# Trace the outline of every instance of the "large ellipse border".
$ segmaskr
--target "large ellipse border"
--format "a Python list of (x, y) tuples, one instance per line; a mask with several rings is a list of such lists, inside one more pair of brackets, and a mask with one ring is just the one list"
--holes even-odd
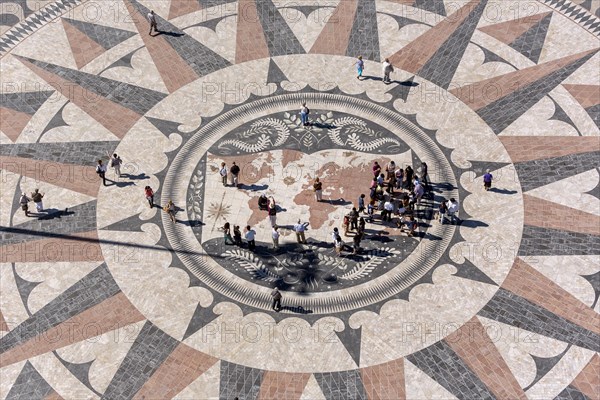
[[(294, 93), (262, 99), (247, 103), (221, 115), (199, 130), (182, 148), (172, 163), (166, 176), (161, 199), (164, 203), (173, 198), (176, 204), (185, 204), (187, 195), (188, 180), (181, 177), (190, 177), (208, 148), (220, 137), (248, 119), (247, 114), (256, 118), (277, 112), (290, 111), (306, 100), (312, 108), (350, 113), (366, 119), (376, 120), (378, 124), (400, 137), (423, 159), (432, 160), (439, 166), (440, 180), (451, 184), (453, 188), (459, 188), (456, 179), (448, 161), (433, 140), (411, 122), (397, 113), (374, 103), (344, 95), (323, 93)], [(442, 238), (441, 242), (423, 240), (409, 256), (389, 272), (364, 284), (323, 294), (299, 295), (292, 292), (285, 292), (285, 297), (291, 301), (297, 300), (315, 314), (327, 314), (352, 310), (376, 303), (397, 294), (417, 281), (440, 259), (455, 233), (457, 227), (448, 225), (437, 225), (430, 228), (430, 232)], [(225, 270), (204, 253), (190, 227), (173, 224), (163, 214), (163, 222), (166, 234), (173, 248), (190, 271), (211, 288), (241, 303), (265, 310), (270, 310), (271, 302), (269, 290), (244, 280)], [(458, 189), (444, 193), (449, 197), (459, 198)]]

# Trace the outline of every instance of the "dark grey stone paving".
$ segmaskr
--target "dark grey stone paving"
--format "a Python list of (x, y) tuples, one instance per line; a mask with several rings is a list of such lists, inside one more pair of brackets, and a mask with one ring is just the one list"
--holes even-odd
[(531, 190), (596, 168), (600, 159), (600, 151), (587, 153), (575, 154), (558, 157), (515, 163), (515, 168), (518, 174), (523, 191), (526, 192)]
[(591, 58), (596, 53), (594, 52), (583, 57), (550, 74), (545, 76), (531, 84), (523, 87), (501, 98), (482, 108), (477, 110), (477, 114), (487, 123), (496, 134), (500, 133), (528, 110), (575, 71)]
[(305, 50), (298, 40), (288, 24), (273, 2), (270, 0), (261, 0), (256, 3), (258, 17), (262, 26), (265, 38), (271, 57), (292, 54), (304, 54)]
[(108, 154), (112, 154), (117, 147), (119, 143), (118, 141), (95, 141), (91, 142), (72, 142), (50, 143), (31, 143), (4, 145), (0, 145), (0, 155), (26, 158), (30, 159), (50, 161), (67, 164), (82, 165), (94, 165), (97, 159), (104, 157)]
[(568, 345), (563, 352), (555, 356), (551, 357), (538, 357), (534, 355), (530, 354), (530, 356), (534, 361), (536, 368), (536, 375), (535, 377), (528, 386), (524, 388), (524, 392), (525, 391), (532, 387), (548, 373), (564, 356), (571, 347), (572, 346)]
[(211, 7), (223, 5), (229, 3), (236, 1), (237, 0), (188, 0), (191, 1), (199, 1), (199, 2), (204, 10), (205, 9)]
[(600, 127), (600, 104), (594, 106), (586, 108), (586, 110), (599, 129)]
[(281, 84), (282, 82), (289, 81), (288, 77), (283, 72), (279, 67), (275, 61), (271, 57), (270, 61), (267, 76), (267, 83)]
[(30, 221), (8, 228), (0, 227), (0, 240), (3, 245), (7, 245), (26, 242), (34, 240), (44, 239), (49, 237), (43, 233), (48, 233), (66, 235), (74, 233), (95, 231), (97, 226), (96, 221), (96, 209), (97, 201), (96, 200), (69, 208), (65, 216), (64, 210), (45, 213), (46, 212), (38, 213), (36, 212), (34, 203), (30, 203), (30, 212), (39, 216), (37, 219), (32, 218)]
[(461, 264), (452, 263), (451, 265), (455, 266), (458, 269), (454, 276), (479, 282), (496, 286), (498, 284), (494, 281), (480, 269), (465, 257), (465, 261)]
[(416, 0), (412, 7), (418, 8), (435, 13), (439, 15), (446, 16), (446, 12), (444, 2), (439, 0)]
[(454, 395), (460, 399), (495, 399), (495, 397), (488, 389), (482, 381), (473, 373), (456, 353), (451, 348), (446, 342), (442, 340), (424, 349), (410, 355), (406, 357), (407, 359)]
[(0, 341), (0, 354), (19, 345), (43, 332), (96, 305), (118, 293), (120, 290), (104, 263), (98, 267), (46, 305), (25, 321), (5, 335)]
[(102, 397), (107, 400), (131, 399), (139, 390), (177, 346), (180, 343), (147, 320), (125, 358), (122, 362)]
[(352, 370), (350, 371), (346, 371), (326, 373), (315, 373), (314, 375), (323, 393), (328, 400), (344, 400), (348, 399), (359, 400), (368, 400), (359, 370)]
[[(357, 9), (352, 29), (350, 35), (346, 55), (350, 57), (355, 57), (362, 55), (365, 60), (381, 61), (380, 48), (379, 41), (376, 4), (374, 0), (358, 0)], [(378, 69), (377, 73), (381, 72)]]
[(167, 137), (173, 133), (182, 134), (178, 128), (181, 124), (177, 122), (170, 121), (149, 117), (145, 118), (153, 125), (162, 133)]
[(53, 129), (61, 127), (66, 127), (70, 125), (64, 120), (63, 116), (63, 112), (66, 106), (71, 103), (66, 102), (56, 113), (51, 119), (43, 130), (38, 141), (39, 142), (45, 133)]
[[(164, 19), (157, 14), (156, 17), (159, 30), (166, 33), (162, 36), (173, 48), (179, 55), (196, 73), (200, 77), (227, 67), (231, 65), (228, 61), (201, 43), (196, 40), (191, 36), (184, 33), (174, 25)], [(130, 0), (132, 5), (144, 16), (148, 14), (150, 10), (135, 0)], [(147, 34), (143, 31), (142, 34)]]
[(29, 361), (27, 361), (9, 392), (5, 400), (42, 400), (54, 391), (53, 389), (38, 372)]
[[(520, 256), (571, 255), (596, 255), (600, 254), (600, 236), (536, 227), (525, 225), (523, 231), (523, 235), (518, 254)], [(566, 220), (565, 225), (571, 222)]]
[(581, 137), (581, 133), (572, 120), (564, 110), (555, 100), (550, 97), (549, 97), (552, 101), (554, 103), (555, 111), (550, 120), (556, 120), (567, 123), (568, 124), (574, 128), (579, 134)]
[(53, 353), (56, 357), (71, 374), (72, 374), (82, 383), (89, 389), (95, 393), (99, 396), (101, 396), (101, 394), (95, 390), (89, 379), (90, 376), (89, 373), (91, 366), (95, 361), (95, 359), (91, 361), (83, 363), (72, 363), (67, 361), (60, 357), (56, 351), (53, 351)]
[(553, 14), (549, 14), (520, 36), (513, 41), (510, 45), (511, 47), (530, 59), (532, 61), (537, 64), (544, 44), (550, 22)]
[(4, 82), (2, 93), (0, 93), (0, 107), (6, 108), (25, 113), (33, 116), (38, 110), (56, 91), (42, 91), (15, 93), (8, 93), (6, 92), (9, 88), (11, 84)]
[(558, 396), (556, 396), (554, 400), (592, 400), (594, 399), (590, 399), (572, 385), (568, 385)]
[(600, 351), (600, 336), (563, 318), (552, 313), (507, 290), (500, 288), (493, 297), (480, 311), (478, 315), (522, 329), (594, 351)]
[(119, 29), (117, 28), (99, 25), (74, 19), (62, 18), (74, 26), (100, 45), (107, 50), (136, 35), (138, 33)]
[(264, 372), (265, 371), (231, 363), (221, 360), (220, 379), (220, 388), (219, 399), (224, 400), (232, 400), (237, 397), (241, 400), (257, 400)]
[(184, 340), (191, 336), (198, 331), (218, 317), (219, 315), (214, 313), (212, 310), (212, 304), (209, 308), (205, 308), (198, 304), (195, 311), (191, 318), (185, 333), (182, 340)]
[(486, 6), (488, 0), (482, 0), (472, 11), (462, 23), (450, 36), (426, 63), (418, 72), (419, 76), (426, 79), (447, 90), (461, 60)]
[[(76, 83), (89, 91), (123, 106), (141, 115), (145, 114), (149, 110), (166, 97), (166, 94), (129, 84), (75, 70), (44, 62), (22, 57), (37, 66), (66, 80)], [(94, 97), (87, 93), (87, 98), (91, 101)]]

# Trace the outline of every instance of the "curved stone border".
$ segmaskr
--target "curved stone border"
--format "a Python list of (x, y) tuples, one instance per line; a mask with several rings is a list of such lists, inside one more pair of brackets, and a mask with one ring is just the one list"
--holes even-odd
[[(404, 135), (400, 137), (418, 154), (425, 154), (428, 160), (435, 160), (440, 166), (440, 180), (459, 187), (449, 162), (434, 141), (412, 123), (399, 114), (380, 105), (345, 95), (321, 93), (294, 93), (254, 101), (240, 106), (213, 120), (194, 134), (181, 150), (171, 165), (165, 179), (162, 194), (162, 201), (186, 198), (189, 181), (181, 179), (181, 171), (195, 170), (199, 160), (210, 146), (206, 142), (215, 140), (215, 136), (227, 131), (232, 126), (246, 121), (248, 113), (258, 115), (292, 109), (303, 101), (308, 101), (316, 108), (341, 110), (377, 120), (379, 124), (393, 132), (403, 131)], [(395, 295), (416, 282), (441, 258), (457, 231), (455, 226), (444, 225), (430, 228), (436, 236), (442, 237), (442, 241), (424, 241), (398, 266), (381, 276), (361, 285), (329, 292), (325, 296), (321, 293), (309, 296), (286, 292), (286, 298), (302, 300), (303, 306), (316, 314), (327, 314), (352, 310), (376, 303)], [(164, 214), (163, 223), (167, 237), (173, 248), (190, 271), (211, 288), (238, 302), (264, 310), (270, 310), (271, 299), (269, 289), (255, 285), (225, 270), (204, 253), (193, 232), (189, 227), (172, 224)], [(447, 196), (458, 197), (458, 189), (454, 189)]]
[(537, 0), (548, 6), (572, 20), (596, 36), (600, 38), (600, 20), (596, 17), (588, 10), (578, 5), (573, 3), (569, 0)]
[(14, 47), (27, 37), (42, 27), (47, 23), (55, 19), (71, 9), (79, 5), (89, 1), (90, 0), (60, 0), (49, 4), (37, 12), (29, 16), (3, 34), (0, 38), (0, 57), (5, 55)]

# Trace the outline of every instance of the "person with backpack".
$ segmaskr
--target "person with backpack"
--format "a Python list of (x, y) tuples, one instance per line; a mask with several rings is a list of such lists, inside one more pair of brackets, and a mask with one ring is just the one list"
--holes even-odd
[(300, 111), (300, 115), (301, 121), (303, 126), (308, 126), (309, 124), (309, 118), (308, 118), (310, 111), (305, 102), (303, 102), (302, 105), (302, 107)]
[(25, 216), (29, 216), (28, 205), (29, 202), (32, 201), (29, 197), (26, 196), (25, 192), (23, 192), (20, 198), (19, 202), (22, 210), (24, 211), (25, 215)]
[(231, 168), (230, 167), (231, 179), (231, 183), (236, 189), (239, 185), (239, 177), (240, 169), (238, 165), (237, 166), (235, 162), (233, 162)]
[(106, 167), (103, 163), (101, 159), (100, 159), (97, 161), (96, 172), (100, 178), (102, 178), (104, 187), (105, 186), (107, 186), (106, 184), (106, 180), (105, 176), (106, 172)]
[(150, 186), (146, 186), (145, 189), (145, 196), (149, 204), (150, 208), (153, 208), (154, 206), (154, 193), (151, 187)]

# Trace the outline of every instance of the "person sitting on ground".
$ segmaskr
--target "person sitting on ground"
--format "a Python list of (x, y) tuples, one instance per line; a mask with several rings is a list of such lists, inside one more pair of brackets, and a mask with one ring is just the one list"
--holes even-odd
[(262, 195), (258, 198), (258, 202), (259, 210), (268, 211), (268, 199), (266, 195), (267, 194), (260, 194)]

